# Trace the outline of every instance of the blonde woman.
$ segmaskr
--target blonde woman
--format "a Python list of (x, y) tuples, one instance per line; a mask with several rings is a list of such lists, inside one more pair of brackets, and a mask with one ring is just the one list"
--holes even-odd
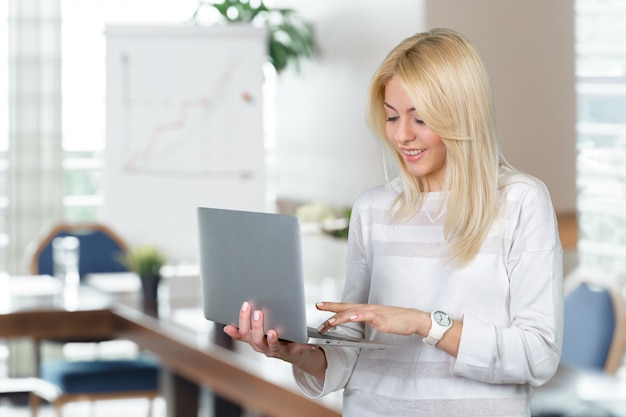
[(396, 345), (390, 349), (321, 348), (279, 341), (276, 331), (263, 332), (263, 314), (247, 302), (241, 308), (239, 328), (227, 326), (225, 332), (268, 356), (292, 362), (296, 381), (307, 396), (316, 397), (344, 389), (344, 416), (530, 416), (531, 387), (546, 383), (556, 371), (560, 359), (563, 317), (562, 254), (553, 207), (546, 187), (538, 180), (513, 168), (502, 158), (496, 138), (491, 88), (484, 63), (473, 45), (458, 32), (437, 28), (406, 39), (391, 51), (372, 78), (367, 109), (368, 121), (386, 152), (388, 183), (363, 194), (354, 204), (351, 218), (346, 282), (341, 302), (319, 302), (316, 308), (335, 313), (319, 327)]

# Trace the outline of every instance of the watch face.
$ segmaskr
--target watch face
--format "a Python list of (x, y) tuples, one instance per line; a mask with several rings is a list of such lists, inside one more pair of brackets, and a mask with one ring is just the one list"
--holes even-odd
[(433, 313), (433, 315), (437, 323), (442, 326), (446, 327), (450, 325), (451, 324), (451, 320), (449, 316), (445, 313), (440, 311), (437, 311)]

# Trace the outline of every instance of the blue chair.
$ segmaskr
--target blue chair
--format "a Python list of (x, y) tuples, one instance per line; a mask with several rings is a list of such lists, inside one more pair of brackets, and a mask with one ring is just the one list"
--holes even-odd
[(152, 401), (159, 396), (160, 365), (157, 359), (146, 354), (137, 358), (127, 359), (76, 360), (54, 360), (46, 361), (41, 364), (40, 378), (56, 389), (44, 391), (34, 391), (31, 395), (31, 412), (33, 416), (37, 415), (41, 398), (51, 403), (55, 409), (58, 417), (62, 417), (62, 408), (68, 402), (110, 400), (132, 398), (146, 398), (148, 402), (148, 417), (152, 414)]
[[(606, 392), (617, 392), (621, 382), (616, 374), (622, 364), (626, 351), (626, 303), (619, 279), (609, 274), (590, 270), (576, 269), (565, 279), (564, 320), (564, 332), (561, 362), (555, 378), (545, 385), (534, 389), (533, 408), (533, 416), (540, 417), (580, 416), (584, 415), (609, 416), (613, 415), (604, 398), (596, 398), (594, 394), (582, 391), (580, 383), (585, 378), (594, 378), (595, 383), (601, 383)], [(612, 396), (611, 400), (619, 404), (626, 404), (626, 393)]]
[(128, 249), (125, 241), (109, 227), (103, 224), (95, 223), (61, 223), (52, 228), (38, 243), (31, 258), (30, 271), (32, 275), (54, 275), (53, 253), (52, 242), (57, 237), (73, 236), (79, 239), (80, 247), (80, 253), (78, 269), (81, 278), (90, 273), (126, 272), (127, 268), (120, 262), (120, 257)]
[[(616, 322), (611, 295), (608, 289), (588, 283), (581, 283), (565, 300), (564, 340), (563, 340), (562, 363), (582, 368), (604, 370), (613, 338)], [(595, 335), (589, 335), (590, 330)]]
[[(36, 392), (31, 396), (31, 415), (36, 416), (42, 399), (51, 403), (56, 410), (57, 416), (61, 417), (62, 407), (69, 402), (88, 400), (92, 402), (100, 400), (141, 397), (149, 400), (148, 416), (152, 413), (152, 400), (160, 395), (159, 386), (160, 365), (156, 359), (144, 354), (126, 359), (112, 359), (102, 358), (86, 360), (42, 359), (41, 341), (36, 339), (36, 358), (38, 377), (55, 389)], [(33, 275), (54, 275), (52, 242), (57, 237), (75, 236), (80, 241), (78, 270), (81, 280), (90, 273), (101, 273), (124, 272), (128, 270), (120, 263), (120, 258), (127, 249), (125, 241), (108, 226), (96, 223), (63, 224), (54, 227), (41, 239), (32, 252), (30, 270)], [(53, 340), (57, 343), (80, 342), (100, 342), (104, 340)]]
[(626, 310), (624, 298), (618, 283), (581, 277), (567, 284), (571, 290), (566, 295), (564, 305), (564, 331), (563, 346), (561, 362), (574, 367), (601, 371), (611, 375), (615, 374), (621, 365), (625, 353), (626, 335)]

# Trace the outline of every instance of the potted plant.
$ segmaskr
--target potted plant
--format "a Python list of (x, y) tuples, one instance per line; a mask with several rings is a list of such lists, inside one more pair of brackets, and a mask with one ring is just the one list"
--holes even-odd
[(315, 44), (311, 26), (295, 10), (286, 8), (271, 8), (266, 6), (262, 0), (253, 1), (245, 0), (223, 0), (218, 3), (204, 0), (200, 0), (198, 6), (191, 20), (197, 22), (200, 10), (205, 6), (215, 8), (223, 20), (229, 23), (240, 23), (245, 22), (265, 27), (269, 33), (269, 60), (279, 75), (291, 62), (298, 68), (300, 59), (312, 57), (315, 51)]
[(122, 256), (121, 262), (128, 270), (134, 272), (140, 277), (141, 283), (141, 290), (143, 301), (143, 309), (146, 313), (156, 317), (158, 312), (158, 287), (161, 280), (161, 268), (165, 265), (167, 258), (164, 253), (155, 246), (151, 245), (144, 245), (131, 248), (126, 252)]

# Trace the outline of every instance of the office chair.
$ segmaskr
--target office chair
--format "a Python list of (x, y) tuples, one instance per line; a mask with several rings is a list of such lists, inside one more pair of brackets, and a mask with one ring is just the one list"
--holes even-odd
[[(602, 406), (602, 401), (586, 397), (577, 384), (576, 372), (582, 372), (594, 377), (608, 376), (601, 381), (612, 386), (620, 383), (615, 375), (621, 366), (626, 352), (626, 303), (619, 279), (609, 274), (579, 268), (573, 271), (565, 280), (564, 319), (564, 331), (561, 364), (553, 387), (550, 382), (546, 386), (535, 389), (535, 396), (541, 403), (550, 397), (563, 399), (561, 404), (551, 404), (548, 410), (535, 410), (533, 416), (564, 416), (580, 412), (580, 408), (597, 416), (600, 411), (612, 416), (607, 407)], [(626, 395), (614, 399), (626, 403)]]
[(31, 249), (30, 264), (30, 272), (34, 275), (54, 275), (53, 248), (52, 242), (57, 237), (75, 236), (80, 244), (80, 253), (78, 269), (81, 278), (90, 273), (121, 272), (127, 272), (126, 268), (120, 261), (120, 257), (127, 249), (127, 244), (116, 232), (106, 225), (98, 223), (60, 223), (47, 232)]
[(565, 281), (564, 326), (564, 336), (561, 362), (579, 368), (597, 370), (613, 375), (617, 372), (622, 363), (626, 348), (626, 301), (619, 282), (617, 278), (611, 278), (592, 271), (577, 270)]
[[(35, 353), (36, 371), (39, 378), (56, 388), (33, 393), (30, 402), (32, 415), (36, 416), (42, 399), (51, 403), (55, 408), (57, 416), (61, 417), (62, 407), (68, 402), (143, 397), (149, 400), (149, 416), (152, 412), (152, 402), (159, 394), (159, 362), (154, 358), (146, 355), (125, 359), (56, 360), (42, 360), (41, 340), (35, 340)], [(30, 270), (33, 275), (54, 275), (53, 251), (52, 242), (57, 237), (75, 236), (80, 242), (78, 270), (81, 281), (88, 273), (124, 272), (128, 270), (120, 262), (120, 257), (127, 249), (127, 244), (119, 235), (106, 225), (95, 223), (87, 223), (73, 224), (61, 223), (52, 228), (31, 248)], [(53, 340), (58, 343), (79, 342), (100, 342), (104, 340)]]

